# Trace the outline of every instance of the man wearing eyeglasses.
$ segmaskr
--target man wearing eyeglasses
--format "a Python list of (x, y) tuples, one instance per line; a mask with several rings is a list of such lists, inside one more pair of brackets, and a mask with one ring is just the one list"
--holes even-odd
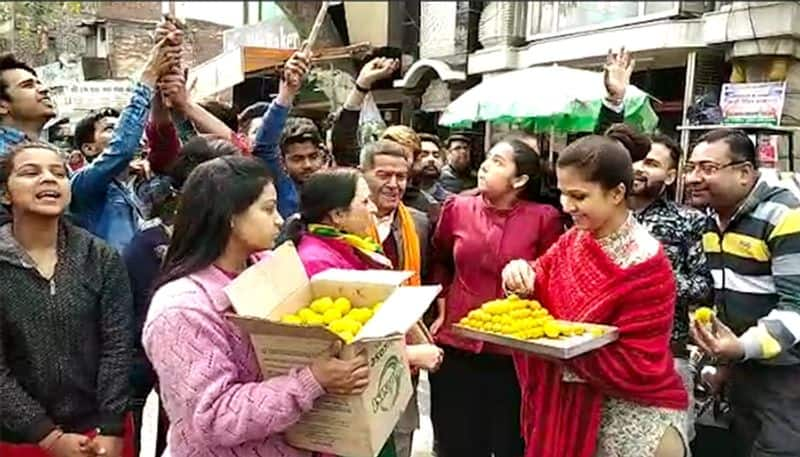
[[(669, 136), (655, 135), (650, 140), (650, 149), (644, 159), (633, 164), (634, 179), (628, 202), (636, 217), (663, 246), (672, 266), (677, 286), (677, 297), (671, 343), (676, 369), (682, 377), (691, 400), (694, 388), (693, 377), (689, 362), (689, 311), (709, 302), (712, 288), (712, 281), (702, 243), (702, 236), (706, 221), (705, 215), (696, 210), (678, 204), (670, 199), (678, 174), (678, 166), (681, 154), (681, 147)], [(685, 431), (690, 439), (694, 437), (693, 415), (689, 414)]]
[(703, 351), (719, 361), (715, 382), (726, 380), (733, 414), (732, 431), (742, 456), (800, 455), (800, 389), (796, 386), (800, 376), (800, 232), (800, 202), (790, 191), (759, 180), (755, 146), (746, 134), (738, 130), (720, 129), (706, 134), (695, 147), (684, 171), (693, 201), (708, 205), (714, 212), (702, 240), (714, 282), (714, 303), (719, 315), (709, 327), (695, 320), (691, 327), (692, 336)]

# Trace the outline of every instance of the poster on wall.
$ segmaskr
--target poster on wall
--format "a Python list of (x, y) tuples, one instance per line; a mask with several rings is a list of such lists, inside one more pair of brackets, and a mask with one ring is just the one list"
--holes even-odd
[(776, 168), (779, 158), (778, 154), (780, 138), (782, 138), (778, 135), (760, 135), (756, 144), (758, 161), (759, 165), (766, 168)]
[(720, 99), (720, 106), (723, 116), (723, 124), (746, 124), (779, 125), (783, 110), (786, 92), (786, 82), (766, 82), (760, 83), (723, 84)]

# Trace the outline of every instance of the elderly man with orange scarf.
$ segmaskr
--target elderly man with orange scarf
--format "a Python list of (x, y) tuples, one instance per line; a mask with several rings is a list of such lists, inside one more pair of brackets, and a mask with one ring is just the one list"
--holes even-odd
[[(397, 270), (411, 271), (415, 273), (409, 281), (410, 285), (420, 285), (424, 274), (424, 260), (426, 255), (430, 229), (430, 222), (425, 214), (415, 209), (406, 207), (402, 202), (410, 169), (410, 163), (402, 147), (395, 143), (382, 140), (365, 147), (361, 158), (361, 168), (370, 188), (372, 201), (377, 207), (376, 221), (371, 237), (381, 244), (384, 254), (390, 259)], [(411, 399), (403, 415), (393, 431), (397, 457), (410, 457), (413, 433), (419, 427), (419, 413), (417, 405), (416, 394)], [(440, 351), (436, 346), (424, 345), (416, 347), (426, 350), (434, 349)], [(411, 341), (411, 343), (420, 343), (424, 341)]]

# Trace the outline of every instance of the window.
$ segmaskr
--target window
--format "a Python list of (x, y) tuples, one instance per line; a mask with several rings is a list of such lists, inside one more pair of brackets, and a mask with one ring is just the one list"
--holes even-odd
[(96, 57), (100, 58), (104, 58), (108, 57), (108, 50), (109, 48), (108, 43), (107, 28), (104, 24), (97, 27), (96, 38)]
[(621, 25), (626, 23), (666, 16), (676, 13), (680, 1), (633, 1), (629, 2), (609, 1), (530, 1), (528, 5), (528, 18), (527, 29), (529, 38), (539, 35), (585, 30), (607, 26)]

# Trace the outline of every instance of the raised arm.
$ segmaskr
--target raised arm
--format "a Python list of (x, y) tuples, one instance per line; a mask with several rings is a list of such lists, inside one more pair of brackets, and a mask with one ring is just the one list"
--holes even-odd
[(154, 88), (159, 75), (167, 71), (179, 61), (180, 49), (165, 45), (165, 39), (155, 45), (136, 85), (129, 105), (123, 110), (108, 147), (95, 161), (79, 170), (71, 179), (73, 205), (81, 206), (83, 202), (102, 196), (113, 179), (127, 169), (140, 143), (149, 111)]
[(262, 123), (256, 134), (253, 155), (263, 161), (275, 177), (279, 211), (283, 217), (288, 217), (299, 210), (299, 197), (293, 181), (288, 174), (282, 161), (279, 146), (279, 141), (295, 97), (302, 85), (303, 80), (309, 69), (310, 57), (307, 51), (293, 53), (287, 64), (280, 82), (278, 95), (264, 114)]
[(206, 110), (198, 103), (190, 98), (186, 85), (186, 81), (183, 75), (174, 73), (162, 77), (159, 83), (160, 89), (172, 106), (174, 110), (185, 118), (192, 122), (197, 131), (202, 134), (210, 134), (224, 138), (231, 138), (235, 132), (228, 127), (225, 123)]
[(606, 63), (604, 67), (604, 82), (606, 89), (606, 96), (603, 101), (595, 128), (594, 133), (602, 135), (612, 124), (624, 122), (624, 98), (627, 87), (630, 85), (630, 79), (635, 65), (635, 61), (623, 46), (618, 54), (609, 50)]
[(333, 155), (339, 165), (355, 167), (359, 166), (360, 150), (358, 131), (360, 113), (365, 97), (375, 83), (392, 75), (400, 63), (395, 59), (389, 59), (380, 57), (370, 61), (362, 68), (356, 80), (355, 84), (333, 124), (332, 131)]
[(165, 173), (169, 167), (179, 155), (181, 143), (178, 137), (178, 134), (169, 111), (164, 105), (161, 92), (156, 92), (152, 100), (152, 108), (150, 118), (145, 129), (145, 133), (150, 149), (150, 153), (148, 159), (152, 170), (157, 173)]

